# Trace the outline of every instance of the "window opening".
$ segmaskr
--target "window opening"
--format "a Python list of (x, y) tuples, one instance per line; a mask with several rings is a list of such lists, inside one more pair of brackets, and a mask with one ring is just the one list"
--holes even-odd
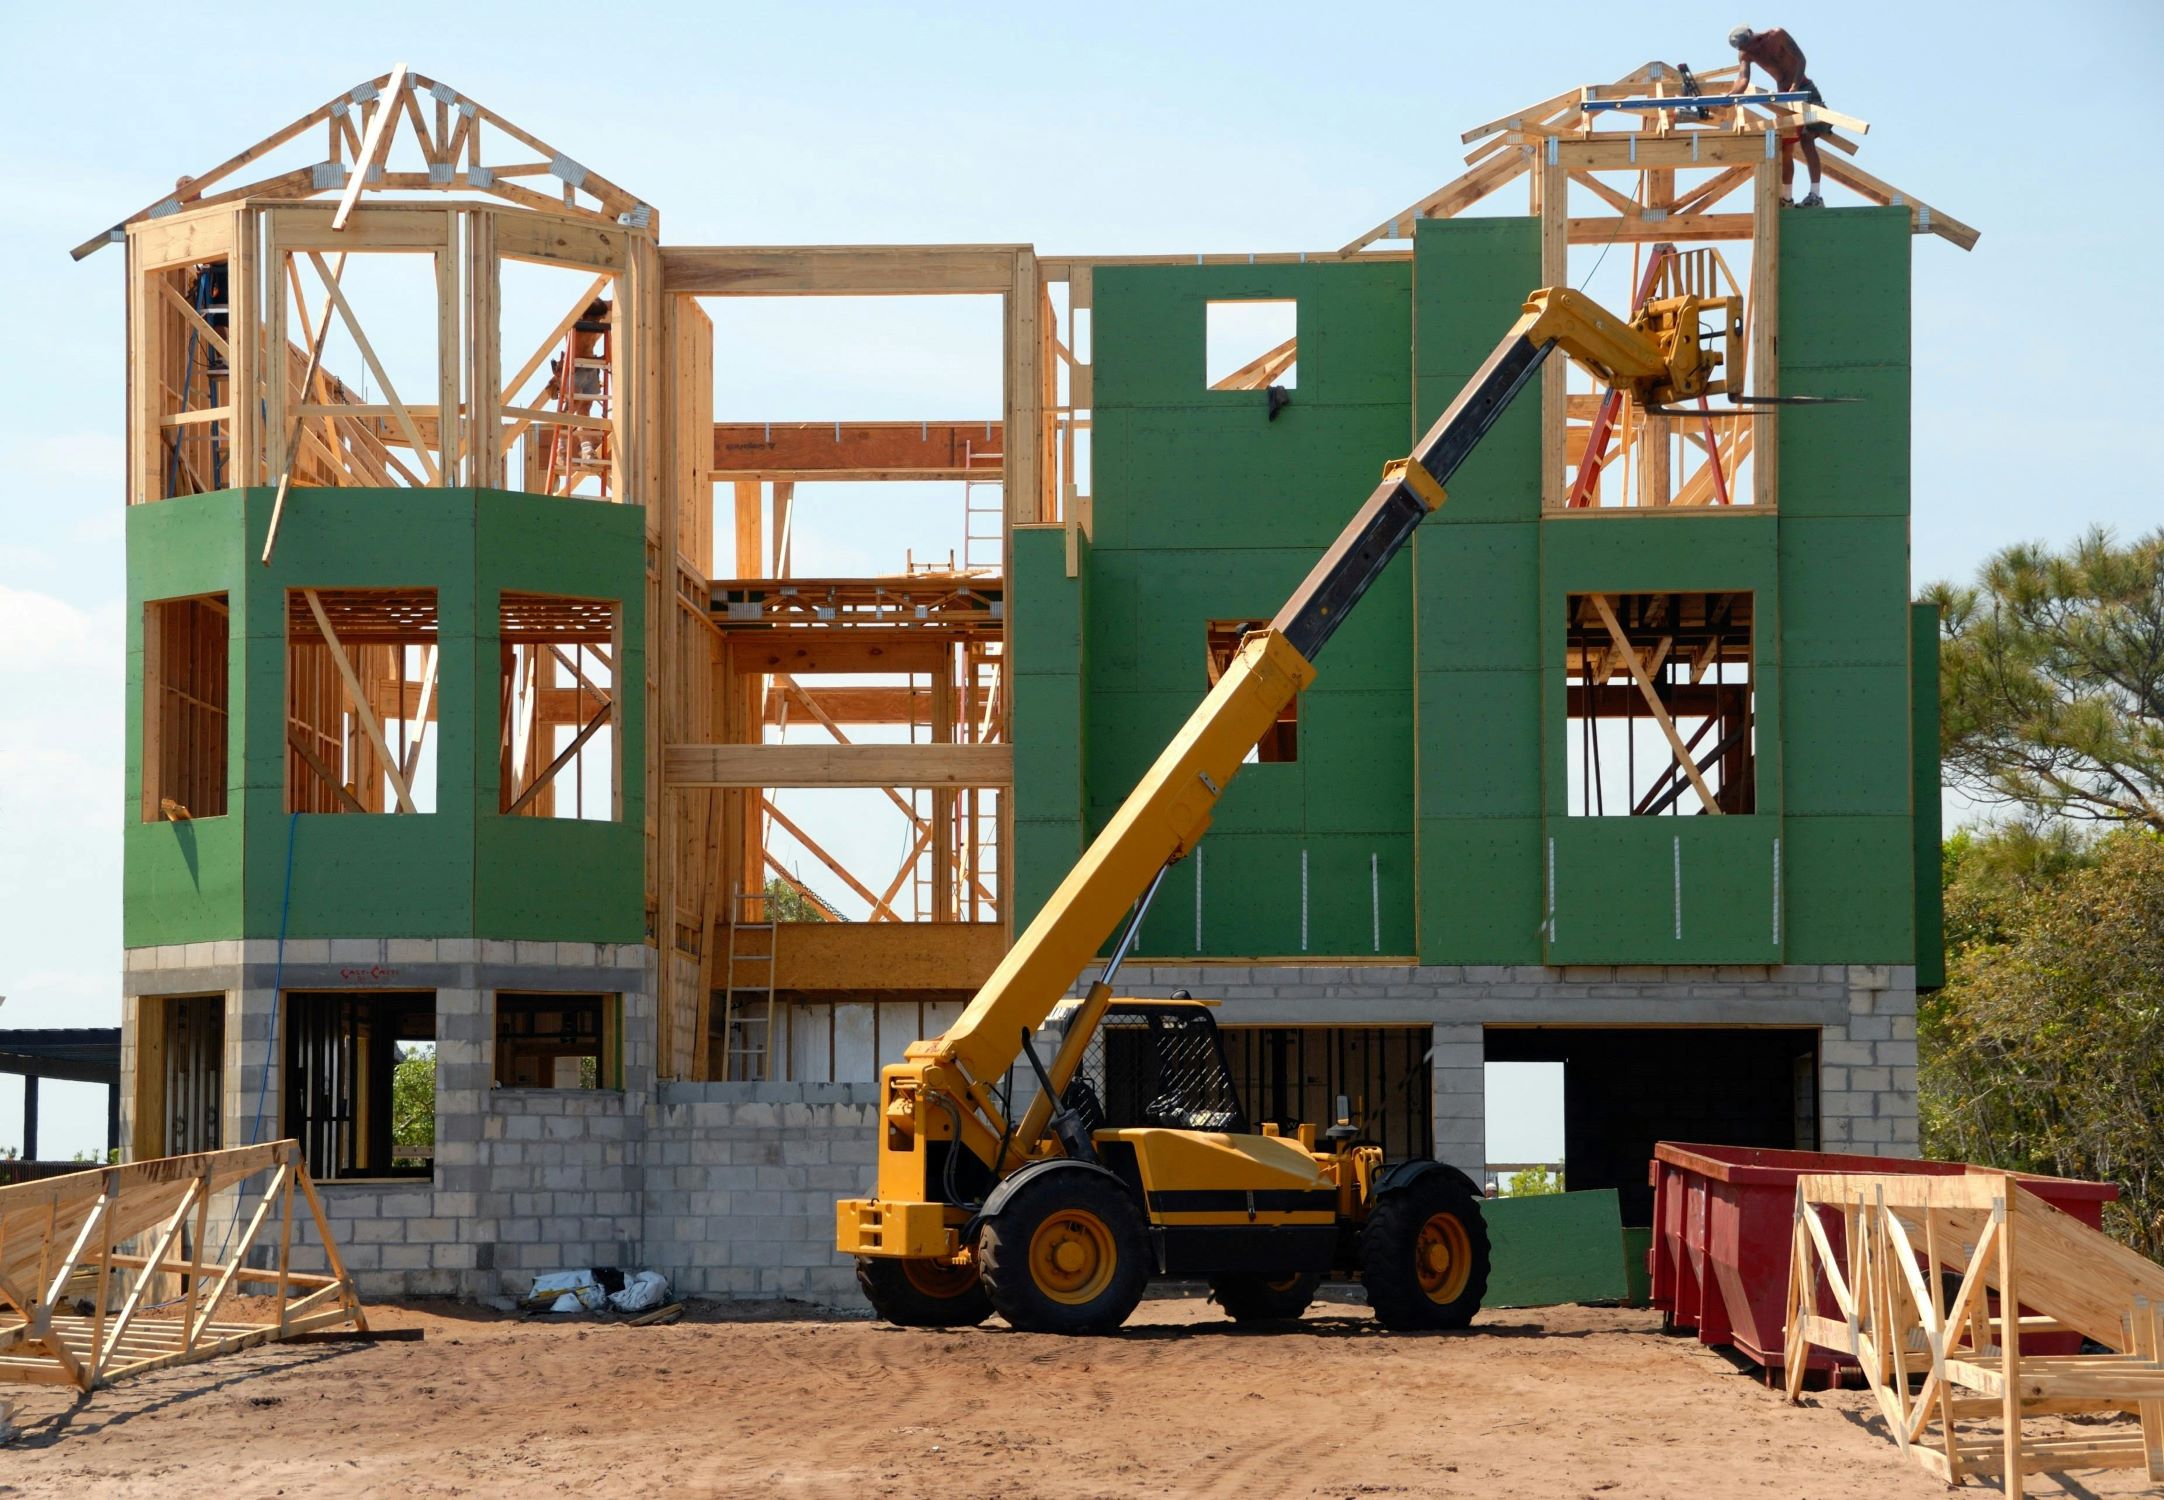
[(1567, 815), (1575, 816), (1746, 814), (1755, 811), (1755, 687), (1752, 594), (1745, 592), (1569, 595), (1566, 624), (1567, 724)]
[(157, 351), (161, 456), (159, 494), (166, 498), (223, 489), (230, 484), (232, 430), (229, 328), (228, 262), (223, 259), (151, 272), (148, 279), (158, 294), (144, 309), (157, 330), (151, 346)]
[(143, 675), (145, 688), (141, 818), (148, 821), (219, 817), (227, 812), (230, 620), (226, 594), (151, 602), (145, 606)]
[(1565, 1062), (1489, 1062), (1484, 1065), (1485, 1137), (1487, 1144), (1486, 1188), (1495, 1196), (1528, 1196), (1568, 1190), (1565, 1163)]
[(496, 1046), (494, 1080), (498, 1088), (620, 1089), (619, 1037), (620, 996), (602, 994), (498, 994), (496, 1002)]
[(620, 607), (614, 601), (507, 592), (501, 596), (499, 621), (501, 729), (499, 735), (499, 810), (508, 815), (602, 821), (616, 820), (620, 806), (613, 696)]
[[(1269, 622), (1261, 619), (1209, 620), (1206, 629), (1206, 679), (1209, 686), (1214, 687), (1237, 654), (1242, 640), (1251, 632), (1267, 629)], [(1291, 762), (1297, 760), (1299, 697), (1295, 697), (1281, 709), (1277, 720), (1243, 759), (1244, 764)]]
[(286, 811), (315, 813), (434, 812), (435, 773), (433, 724), (438, 712), (437, 596), (434, 589), (302, 589), (287, 594)]
[(1226, 391), (1261, 390), (1272, 387), (1289, 390), (1297, 388), (1297, 302), (1290, 299), (1239, 299), (1207, 302), (1206, 309), (1205, 383), (1208, 389)]
[(311, 1170), (319, 1179), (420, 1176), (431, 1172), (435, 1137), (435, 993), (430, 991), (379, 994), (288, 993), (283, 1087), (285, 1134), (299, 1141)]
[(225, 1002), (223, 993), (173, 997), (143, 997), (137, 1013), (137, 1095), (136, 1156), (143, 1157), (186, 1154), (220, 1149)]

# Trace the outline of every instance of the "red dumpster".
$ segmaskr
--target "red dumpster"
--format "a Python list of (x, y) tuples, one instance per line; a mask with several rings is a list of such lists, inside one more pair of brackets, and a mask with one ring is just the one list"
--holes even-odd
[[(1682, 1143), (1660, 1142), (1649, 1170), (1655, 1192), (1649, 1268), (1653, 1301), (1670, 1327), (1695, 1332), (1706, 1345), (1731, 1346), (1769, 1369), (1782, 1365), (1789, 1266), (1797, 1178), (1810, 1173), (1961, 1175), (1972, 1169), (1965, 1163)], [(2024, 1175), (2023, 1186), (2090, 1227), (2100, 1227), (2103, 1204), (2119, 1197), (2117, 1185)], [(2024, 1350), (2042, 1354), (2078, 1353), (2080, 1335), (2063, 1333), (2024, 1338)], [(1812, 1367), (1826, 1370), (1852, 1361), (1824, 1350), (1812, 1350)], [(1843, 1248), (1843, 1228), (1837, 1217), (1822, 1219), (1837, 1252)], [(1819, 1312), (1839, 1316), (1829, 1297), (1822, 1295)]]

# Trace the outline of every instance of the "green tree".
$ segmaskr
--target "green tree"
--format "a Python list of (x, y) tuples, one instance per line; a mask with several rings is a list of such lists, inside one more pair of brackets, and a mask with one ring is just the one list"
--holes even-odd
[(2141, 824), (2164, 832), (2164, 530), (2122, 546), (2101, 528), (2087, 533), (2062, 555), (2033, 544), (2009, 548), (1987, 561), (1974, 587), (1935, 584), (1925, 594), (1942, 610), (1941, 687), (1943, 759), (1951, 783), (1974, 798), (2070, 818)]
[(1564, 1191), (1564, 1180), (1560, 1171), (1551, 1172), (1542, 1166), (1535, 1165), (1511, 1174), (1504, 1195), (1511, 1197), (1538, 1196), (1559, 1194)]
[(1959, 836), (1948, 844), (1949, 971), (1947, 987), (1919, 1006), (1920, 1089), (1926, 1151), (1933, 1156), (2122, 1184), (2123, 1198), (2107, 1209), (2106, 1227), (2140, 1252), (2164, 1261), (2164, 841), (2145, 830), (2123, 830), (2085, 847), (2054, 834)]
[(777, 922), (826, 922), (837, 918), (817, 898), (808, 896), (777, 876), (768, 880), (764, 893), (770, 920)]
[[(394, 1160), (425, 1161), (435, 1139), (436, 1059), (433, 1048), (399, 1047), (392, 1082), (392, 1124)], [(399, 1148), (422, 1148), (423, 1156), (403, 1155)]]

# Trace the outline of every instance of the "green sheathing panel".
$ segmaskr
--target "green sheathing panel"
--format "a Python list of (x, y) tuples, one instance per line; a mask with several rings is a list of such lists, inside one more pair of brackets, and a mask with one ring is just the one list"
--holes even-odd
[[(259, 566), (273, 492), (255, 488), (162, 502), (129, 511), (130, 668), (123, 931), (129, 947), (252, 936), (462, 935), (635, 942), (642, 934), (643, 696), (635, 691), (619, 704), (618, 754), (629, 776), (619, 823), (504, 818), (497, 814), (496, 595), (501, 588), (621, 599), (624, 611), (621, 681), (643, 682), (643, 517), (637, 508), (472, 490), (339, 489), (294, 491), (271, 567)], [(435, 811), (414, 816), (288, 815), (283, 808), (287, 590), (421, 586), (436, 589), (441, 673), (434, 741)], [(225, 590), (233, 614), (229, 815), (185, 825), (141, 824), (142, 603), (153, 599)], [(288, 855), (292, 869), (290, 914), (285, 899)]]
[(1935, 604), (1912, 605), (1912, 759), (1914, 783), (1913, 854), (1916, 893), (1917, 983), (1920, 988), (1937, 989), (1946, 983), (1941, 850), (1942, 828), (1938, 652), (1939, 612)]
[[(1419, 954), (1426, 963), (1531, 963), (1540, 961), (1543, 899), (1541, 828), (1538, 399), (1529, 391), (1452, 478), (1448, 501), (1415, 538)], [(1537, 220), (1499, 219), (1427, 220), (1417, 225), (1414, 255), (1415, 423), (1424, 431), (1474, 374), (1515, 320), (1540, 271)]]
[[(473, 931), (474, 792), (471, 778), (457, 773), (473, 756), (478, 700), (469, 688), (474, 674), (473, 599), (475, 509), (471, 491), (354, 488), (296, 490), (290, 495), (271, 566), (258, 567), (273, 499), (270, 489), (248, 490), (244, 566), (251, 569), (246, 615), (245, 924), (243, 936), (275, 937), (280, 932), (284, 874), (291, 842), (291, 911), (285, 929), (292, 938), (350, 935), (455, 936)], [(323, 589), (410, 587), (437, 590), (440, 703), (431, 736), (436, 774), (435, 811), (416, 815), (288, 814), (284, 811), (287, 593), (302, 586)]]
[[(1784, 723), (1777, 521), (1771, 516), (1741, 513), (1621, 513), (1556, 518), (1540, 523), (1543, 744), (1548, 879), (1552, 881), (1553, 921), (1545, 951), (1550, 963), (1773, 963), (1781, 960), (1784, 917), (1776, 908), (1777, 868), (1784, 823)], [(1567, 810), (1567, 727), (1564, 637), (1568, 596), (1575, 594), (1734, 590), (1753, 592), (1758, 811), (1750, 816), (1574, 817)]]
[[(1089, 644), (1082, 685), (1082, 799), (1086, 833), (1098, 830), (1207, 691), (1206, 628), (1210, 619), (1271, 618), (1373, 486), (1381, 465), (1409, 447), (1411, 268), (1403, 262), (1235, 267), (1108, 267), (1098, 270), (1094, 297), (1093, 534), (1080, 610)], [(1301, 699), (1296, 760), (1248, 767), (1228, 788), (1198, 857), (1166, 879), (1140, 946), (1156, 956), (1364, 955), (1414, 952), (1412, 563), (1400, 558), (1328, 645), (1315, 686)], [(1298, 389), (1273, 421), (1264, 392), (1211, 392), (1204, 387), (1206, 303), (1248, 297), (1297, 301)], [(1024, 913), (1036, 885), (1030, 859), (1071, 858), (1065, 831), (1017, 820)], [(1018, 631), (1030, 606), (1017, 603)]]
[(1484, 1305), (1491, 1308), (1528, 1307), (1627, 1300), (1630, 1290), (1618, 1193), (1612, 1189), (1486, 1200), (1482, 1207), (1490, 1238), (1492, 1267)]
[(1920, 954), (1926, 878), (1936, 879), (1935, 838), (1925, 858), (1919, 814), (1926, 800), (1936, 821), (1935, 766), (1928, 795), (1920, 793), (1908, 554), (1910, 459), (1910, 230), (1906, 210), (1866, 208), (1783, 216), (1780, 329), (1782, 391), (1859, 397), (1846, 404), (1785, 410), (1780, 419), (1780, 631), (1786, 723), (1784, 797), (1789, 958), (1803, 962), (1909, 962)]
[(127, 589), (127, 681), (123, 802), (123, 942), (128, 946), (188, 943), (238, 935), (242, 921), (242, 838), (248, 803), (242, 770), (247, 689), (244, 633), (236, 625), (229, 637), (228, 798), (225, 816), (182, 822), (144, 822), (141, 811), (144, 723), (144, 612), (148, 602), (205, 593), (225, 593), (233, 621), (242, 619), (254, 571), (245, 564), (241, 495), (226, 491), (129, 508), (126, 515)]
[[(643, 853), (644, 844), (645, 518), (640, 507), (485, 490), (474, 497), (476, 531), (473, 650), (466, 673), (486, 733), (471, 736), (461, 750), (471, 764), (475, 823), (474, 930), (479, 937), (634, 943), (644, 936)], [(504, 590), (607, 599), (619, 603), (621, 652), (613, 681), (641, 686), (616, 698), (614, 757), (621, 771), (619, 815), (611, 821), (502, 816), (497, 721), (500, 597)]]
[(1014, 779), (1010, 794), (1014, 867), (1008, 883), (1017, 932), (1031, 920), (1081, 854), (1083, 839), (1083, 599), (1093, 557), (1086, 541), (1082, 540), (1080, 577), (1066, 576), (1064, 529), (1057, 527), (1016, 527), (1012, 534), (1007, 604), (1010, 613), (1008, 678), (1012, 694)]

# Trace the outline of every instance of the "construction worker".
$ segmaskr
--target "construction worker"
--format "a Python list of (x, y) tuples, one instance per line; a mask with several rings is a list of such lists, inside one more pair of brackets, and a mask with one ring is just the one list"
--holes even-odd
[[(1727, 38), (1739, 55), (1739, 73), (1735, 92), (1749, 93), (1754, 62), (1769, 74), (1775, 92), (1806, 91), (1812, 104), (1823, 104), (1823, 98), (1806, 73), (1805, 55), (1787, 31), (1778, 28), (1762, 32), (1739, 26)], [(1783, 205), (1793, 206), (1794, 155), (1799, 142), (1810, 175), (1810, 190), (1799, 206), (1808, 207), (1822, 206), (1821, 185), (1822, 168), (1816, 137), (1831, 132), (1831, 126), (1814, 122), (1798, 129), (1781, 131)]]

